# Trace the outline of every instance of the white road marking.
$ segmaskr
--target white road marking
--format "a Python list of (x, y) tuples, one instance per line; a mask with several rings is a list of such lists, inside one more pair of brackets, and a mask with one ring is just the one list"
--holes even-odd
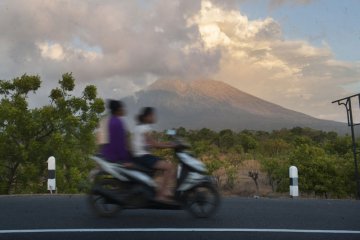
[(99, 229), (93, 228), (95, 229), (31, 229), (9, 230), (0, 230), (0, 234), (10, 234), (33, 233), (80, 233), (112, 232), (168, 232), (251, 232), (256, 233), (260, 232), (273, 233), (294, 233), (333, 234), (360, 234), (360, 231), (354, 230), (324, 230), (302, 229), (262, 229), (240, 228), (109, 228)]

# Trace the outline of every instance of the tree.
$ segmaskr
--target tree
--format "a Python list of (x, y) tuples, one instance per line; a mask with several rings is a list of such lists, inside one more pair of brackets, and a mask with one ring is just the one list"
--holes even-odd
[(261, 164), (262, 170), (266, 172), (267, 176), (273, 192), (282, 191), (280, 192), (288, 191), (288, 178), (289, 180), (288, 170), (290, 165), (288, 161), (284, 156), (284, 158), (278, 157), (270, 157), (272, 158), (268, 158), (262, 159)]
[(282, 139), (268, 139), (270, 140), (265, 140), (261, 145), (264, 154), (265, 154), (270, 157), (277, 157), (285, 154), (290, 151), (291, 147), (291, 145), (284, 140)]
[(208, 142), (209, 144), (214, 143), (217, 137), (217, 133), (207, 128), (203, 128), (198, 131), (195, 132), (197, 133), (193, 135), (192, 140), (194, 141), (203, 140)]
[(339, 158), (326, 154), (325, 150), (319, 147), (304, 144), (297, 147), (290, 157), (290, 163), (298, 167), (299, 171), (299, 188), (308, 193), (314, 193), (317, 195), (328, 197), (330, 195), (337, 197), (345, 196), (351, 193), (351, 184), (346, 184), (350, 182), (349, 177), (351, 176), (349, 170), (350, 160)]
[(219, 141), (218, 139), (220, 149), (227, 151), (228, 150), (235, 145), (236, 141), (235, 136), (231, 130), (230, 129), (226, 129), (219, 132)]
[(342, 137), (338, 137), (327, 144), (329, 145), (325, 146), (327, 147), (327, 149), (330, 153), (337, 154), (341, 156), (343, 156), (352, 151), (352, 140), (350, 136), (344, 136)]
[(252, 136), (251, 135), (242, 133), (240, 136), (240, 138), (241, 144), (245, 152), (245, 153), (249, 153), (250, 150), (255, 150), (258, 145), (258, 144), (255, 138)]
[(248, 172), (248, 176), (253, 180), (256, 186), (257, 194), (259, 193), (259, 188), (258, 179), (259, 175), (258, 171), (257, 171), (252, 170)]
[(95, 151), (95, 140), (93, 132), (96, 127), (100, 115), (104, 110), (104, 101), (97, 97), (96, 86), (90, 85), (84, 88), (81, 98), (70, 95), (75, 86), (75, 80), (71, 73), (65, 73), (59, 81), (59, 86), (50, 92), (50, 104), (38, 108), (30, 109), (27, 102), (29, 93), (36, 93), (41, 85), (40, 77), (25, 75), (10, 81), (0, 80), (0, 87), (1, 100), (0, 105), (0, 172), (3, 173), (0, 188), (0, 193), (25, 192), (41, 192), (45, 190), (47, 175), (47, 158), (52, 155), (57, 158), (57, 182), (60, 190), (72, 192), (76, 192), (78, 186), (91, 165), (87, 160), (89, 155)]
[(235, 187), (236, 183), (237, 173), (237, 168), (235, 166), (227, 164), (225, 167), (226, 179), (225, 188), (229, 190), (231, 190)]
[(184, 127), (180, 127), (176, 129), (177, 135), (181, 137), (185, 137), (187, 134), (187, 132), (185, 128)]

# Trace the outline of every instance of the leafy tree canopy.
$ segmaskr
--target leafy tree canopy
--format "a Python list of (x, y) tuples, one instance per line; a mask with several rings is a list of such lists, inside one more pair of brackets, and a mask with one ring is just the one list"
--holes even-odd
[(39, 76), (26, 74), (12, 80), (0, 80), (0, 87), (0, 193), (37, 193), (46, 191), (47, 169), (47, 160), (49, 156), (55, 156), (57, 160), (57, 184), (63, 192), (76, 192), (89, 168), (88, 156), (95, 151), (95, 144), (93, 132), (97, 125), (100, 115), (104, 110), (104, 101), (97, 97), (96, 87), (92, 85), (86, 86), (81, 96), (74, 96), (75, 80), (71, 73), (65, 73), (59, 81), (59, 86), (51, 91), (49, 97), (49, 104), (33, 109), (28, 107), (28, 93), (35, 93), (41, 88), (41, 80)]

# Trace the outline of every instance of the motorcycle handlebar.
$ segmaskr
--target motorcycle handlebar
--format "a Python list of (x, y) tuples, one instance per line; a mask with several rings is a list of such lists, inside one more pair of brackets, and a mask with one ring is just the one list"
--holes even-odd
[(175, 148), (180, 148), (187, 149), (191, 147), (190, 144), (187, 143), (179, 138), (176, 137), (173, 142), (175, 144)]

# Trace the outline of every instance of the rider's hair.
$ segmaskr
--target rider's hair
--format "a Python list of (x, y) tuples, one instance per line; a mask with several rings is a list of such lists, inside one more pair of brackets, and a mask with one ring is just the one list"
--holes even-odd
[(108, 103), (108, 108), (110, 109), (111, 113), (111, 114), (115, 114), (118, 110), (123, 108), (123, 103), (121, 101), (117, 100), (109, 100)]
[(137, 120), (139, 124), (145, 124), (145, 121), (146, 117), (154, 113), (155, 109), (152, 107), (145, 107), (143, 108), (142, 108), (139, 115), (137, 115), (136, 120)]

